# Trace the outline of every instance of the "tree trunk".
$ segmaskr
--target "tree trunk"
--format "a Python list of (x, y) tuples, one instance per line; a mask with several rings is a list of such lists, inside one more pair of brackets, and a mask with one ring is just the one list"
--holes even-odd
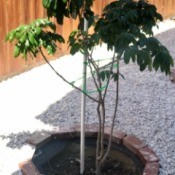
[(101, 175), (101, 165), (100, 161), (96, 159), (96, 175)]

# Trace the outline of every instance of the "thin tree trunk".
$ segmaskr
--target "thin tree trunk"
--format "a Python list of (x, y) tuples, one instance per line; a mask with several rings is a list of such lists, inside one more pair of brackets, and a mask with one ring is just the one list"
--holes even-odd
[(113, 133), (114, 125), (115, 120), (118, 109), (119, 94), (119, 57), (117, 60), (118, 67), (117, 65), (117, 73), (118, 77), (116, 83), (116, 97), (115, 102), (116, 100), (115, 105), (114, 112), (111, 124), (111, 128), (110, 137), (108, 143), (108, 147), (106, 153), (101, 161), (103, 163), (106, 159), (109, 154), (111, 147), (112, 141), (112, 137)]
[(101, 175), (101, 165), (100, 161), (96, 159), (96, 175)]

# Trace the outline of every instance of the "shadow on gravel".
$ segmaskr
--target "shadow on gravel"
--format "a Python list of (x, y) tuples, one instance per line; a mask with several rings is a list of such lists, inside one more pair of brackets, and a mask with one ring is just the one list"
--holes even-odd
[[(53, 104), (48, 107), (47, 110), (40, 114), (41, 115), (36, 116), (36, 118), (46, 124), (48, 124), (54, 127), (69, 125), (73, 125), (78, 124), (80, 123), (81, 107), (81, 93), (77, 90), (73, 90), (60, 100)], [(86, 103), (87, 107), (86, 114), (86, 123), (92, 123), (91, 120), (92, 120), (91, 117), (93, 117), (96, 112), (96, 103), (91, 100), (88, 98), (87, 97)], [(91, 90), (90, 90), (91, 92), (93, 91)], [(94, 93), (93, 96), (95, 95)]]
[(174, 50), (175, 42), (175, 36), (174, 38), (175, 34), (175, 28), (171, 29), (156, 35), (155, 36), (163, 45), (167, 47), (170, 52), (173, 56), (175, 59), (174, 55), (175, 57), (175, 48)]
[(37, 131), (30, 133), (32, 132), (22, 132), (15, 134), (12, 133), (8, 135), (0, 135), (0, 137), (2, 140), (6, 139), (10, 140), (8, 141), (6, 146), (13, 149), (19, 149), (23, 147), (24, 145), (29, 144), (25, 141), (28, 139), (34, 134), (39, 133), (48, 133), (48, 131), (42, 130), (41, 131)]
[[(62, 126), (70, 125), (79, 124), (80, 120), (80, 116), (81, 94), (78, 90), (74, 90), (69, 93), (63, 98), (59, 101), (55, 103), (50, 105), (44, 112), (37, 116), (36, 117), (37, 120), (39, 120), (45, 124), (51, 125), (54, 129), (55, 128)], [(43, 128), (36, 128), (36, 132), (24, 131), (17, 133), (12, 133), (8, 135), (1, 135), (0, 133), (0, 139), (4, 140), (4, 139), (8, 140), (7, 145), (7, 147), (9, 147), (13, 149), (19, 149), (23, 147), (26, 143), (26, 140), (32, 136), (34, 134), (40, 132), (45, 133), (49, 133), (49, 131), (44, 130), (40, 130)], [(95, 111), (95, 104), (91, 100), (87, 99), (87, 102), (88, 108), (94, 108)], [(88, 118), (93, 115), (88, 112), (93, 110), (88, 110), (87, 108), (86, 117), (86, 123), (87, 123), (93, 119)], [(94, 119), (93, 122), (94, 124)]]
[[(46, 124), (48, 124), (54, 127), (71, 124), (70, 125), (79, 123), (80, 122), (81, 100), (81, 94), (78, 90), (74, 90), (68, 94), (62, 99), (54, 104), (50, 105), (45, 112), (35, 117), (39, 120)], [(174, 58), (175, 52), (174, 48), (175, 44), (175, 39), (172, 39), (172, 36), (175, 36), (175, 28), (174, 28), (156, 35), (156, 38), (162, 42), (169, 50), (170, 52), (173, 56)], [(86, 123), (91, 123), (91, 117), (95, 115), (96, 113), (96, 108), (95, 106), (96, 104), (87, 98)], [(88, 82), (88, 90), (92, 92), (95, 90), (90, 86), (91, 82)], [(127, 69), (124, 73), (124, 76), (126, 73), (126, 79), (128, 76), (128, 72)], [(137, 81), (140, 77), (137, 78), (137, 77), (133, 79), (133, 81)], [(145, 75), (140, 73), (139, 73), (139, 75)], [(96, 120), (92, 122), (97, 122), (97, 120)], [(91, 95), (96, 95), (92, 93)], [(134, 85), (132, 84), (131, 88)], [(142, 78), (144, 78), (145, 77), (141, 77)], [(149, 72), (148, 75), (149, 77)]]
[(21, 171), (19, 170), (17, 170), (10, 175), (23, 175)]
[(62, 125), (66, 125), (67, 123), (71, 124), (73, 121), (74, 123), (78, 122), (80, 114), (80, 107), (81, 95), (77, 90), (73, 90), (73, 91), (69, 93), (59, 101), (58, 101), (55, 103), (50, 105), (47, 109), (47, 110), (40, 114), (41, 115), (36, 116), (36, 120), (37, 119), (41, 121), (45, 124), (47, 124), (51, 125), (55, 127)]

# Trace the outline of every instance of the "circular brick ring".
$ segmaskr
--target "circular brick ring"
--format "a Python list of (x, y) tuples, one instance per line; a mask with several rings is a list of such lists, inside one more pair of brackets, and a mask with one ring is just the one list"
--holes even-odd
[[(154, 151), (151, 149), (145, 144), (140, 140), (133, 135), (127, 135), (126, 133), (119, 131), (114, 131), (113, 134), (112, 140), (114, 143), (121, 144), (135, 154), (141, 161), (144, 165), (143, 175), (158, 175), (159, 171), (159, 160)], [(50, 141), (52, 137), (55, 137), (60, 139), (63, 138), (69, 138), (80, 137), (80, 126), (76, 126), (74, 127), (67, 127), (61, 128), (57, 131), (50, 132), (52, 133), (50, 134), (42, 134), (42, 133), (34, 135), (29, 139), (27, 141), (28, 143), (33, 145), (36, 146), (40, 145), (40, 146)], [(21, 170), (24, 175), (41, 175), (35, 166), (32, 162), (31, 159), (29, 159), (19, 164), (19, 166)], [(86, 137), (96, 137), (97, 135), (98, 129), (97, 125), (86, 125), (85, 128)], [(108, 139), (110, 135), (110, 128), (105, 128), (105, 136), (104, 134), (105, 139)]]

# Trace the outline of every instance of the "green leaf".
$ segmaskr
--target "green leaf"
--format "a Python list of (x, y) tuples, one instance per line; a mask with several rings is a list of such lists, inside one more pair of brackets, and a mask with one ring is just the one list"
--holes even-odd
[(20, 52), (20, 48), (16, 45), (14, 49), (14, 56), (15, 58), (19, 56)]
[(105, 76), (108, 80), (110, 77), (112, 73), (113, 75), (113, 72), (111, 72), (108, 70), (106, 70), (105, 72)]
[(133, 46), (126, 48), (124, 54), (124, 61), (127, 65), (132, 57), (132, 61), (135, 62), (136, 56), (138, 52), (138, 48), (134, 46)]
[[(59, 0), (55, 0), (54, 5), (54, 10), (57, 10), (57, 3), (58, 5), (57, 1)], [(64, 0), (63, 1), (64, 3)]]
[(42, 32), (42, 29), (40, 27), (36, 27), (35, 30), (35, 34), (38, 35)]
[(140, 49), (137, 54), (137, 62), (140, 67), (143, 63), (144, 61), (144, 55), (141, 55), (145, 52), (142, 52)]
[(105, 71), (101, 71), (99, 74), (100, 79), (103, 81), (105, 80)]
[(158, 70), (160, 65), (159, 60), (159, 59), (158, 55), (156, 55), (153, 61), (153, 68), (157, 71)]
[(34, 41), (35, 39), (33, 34), (31, 33), (27, 34), (30, 36), (28, 37), (31, 44), (34, 45), (35, 44)]
[(65, 43), (65, 41), (63, 37), (61, 35), (57, 34), (55, 36), (56, 40), (60, 42), (61, 43)]
[(24, 33), (23, 34), (20, 39), (19, 41), (22, 43), (25, 43), (26, 42), (27, 36), (26, 32)]
[(24, 48), (22, 53), (23, 57), (23, 59), (24, 57), (26, 61), (27, 59), (27, 50), (28, 49)]
[(51, 22), (48, 24), (51, 29), (55, 32), (56, 30), (56, 25), (53, 23)]
[(12, 42), (14, 40), (16, 32), (17, 31), (13, 30), (11, 31), (6, 35), (5, 40), (6, 41), (10, 40), (8, 41)]
[(25, 45), (27, 49), (30, 45), (29, 41), (30, 40), (26, 39), (25, 44)]
[(47, 49), (47, 52), (49, 55), (54, 53), (53, 50), (52, 46), (50, 45), (48, 45), (46, 49)]
[(86, 8), (88, 9), (93, 5), (93, 1), (95, 0), (84, 0), (86, 1), (85, 5), (86, 3)]
[(119, 76), (118, 77), (118, 73), (113, 73), (112, 77), (114, 81), (117, 81)]
[(52, 0), (42, 0), (43, 7), (45, 8), (49, 8)]
[(140, 65), (140, 71), (144, 71), (146, 69), (147, 65), (148, 64), (143, 63), (145, 64)]
[(70, 52), (72, 55), (73, 55), (79, 51), (81, 47), (82, 46), (78, 43), (76, 43), (71, 47)]
[(74, 37), (79, 31), (80, 30), (75, 30), (70, 33), (70, 37)]
[(119, 72), (119, 74), (125, 81), (125, 79), (124, 75)]

